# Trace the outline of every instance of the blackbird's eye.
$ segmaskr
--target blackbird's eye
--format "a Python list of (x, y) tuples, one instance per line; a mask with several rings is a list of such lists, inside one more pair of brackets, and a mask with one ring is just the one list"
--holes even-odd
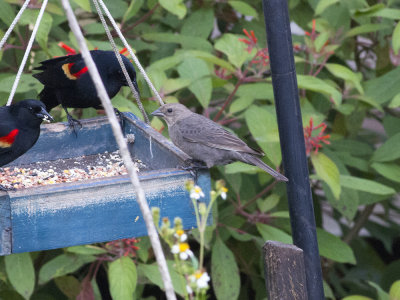
[(172, 108), (168, 108), (167, 111), (169, 113), (171, 113), (173, 111)]
[(41, 107), (35, 106), (37, 107), (31, 107), (31, 110), (35, 113), (40, 113), (41, 111)]

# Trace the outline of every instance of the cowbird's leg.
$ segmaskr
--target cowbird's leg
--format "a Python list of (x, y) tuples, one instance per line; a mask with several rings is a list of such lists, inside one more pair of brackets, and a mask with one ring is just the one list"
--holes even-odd
[(116, 115), (119, 119), (122, 132), (124, 133), (125, 123), (125, 117), (122, 112), (121, 112), (116, 108), (114, 106), (114, 110)]
[(69, 113), (66, 107), (64, 105), (63, 108), (65, 110), (67, 117), (69, 125), (69, 129), (70, 127), (77, 138), (77, 132), (76, 128), (78, 125), (81, 129), (82, 127), (82, 125), (80, 121), (73, 118)]
[(17, 190), (13, 187), (9, 187), (9, 188), (2, 185), (0, 185), (0, 191), (13, 191)]
[(198, 171), (202, 169), (208, 169), (206, 165), (201, 161), (192, 159), (190, 159), (186, 161), (184, 166), (179, 166), (177, 167), (183, 170), (188, 171), (189, 171), (193, 178), (195, 183), (197, 182), (198, 176)]

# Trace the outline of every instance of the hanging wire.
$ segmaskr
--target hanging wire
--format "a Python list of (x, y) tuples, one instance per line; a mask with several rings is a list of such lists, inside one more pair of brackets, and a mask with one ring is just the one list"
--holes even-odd
[(12, 88), (10, 95), (7, 102), (7, 106), (11, 105), (14, 96), (24, 68), (34, 41), (42, 18), (46, 7), (48, 2), (48, 0), (44, 0), (43, 2), (40, 10), (34, 27), (29, 41), (25, 51), (24, 56), (23, 58), (14, 82)]
[(164, 103), (158, 92), (154, 86), (134, 53), (132, 49), (126, 40), (115, 21), (108, 9), (104, 3), (103, 0), (95, 0), (99, 2), (103, 10), (112, 24), (114, 28), (124, 45), (128, 50), (138, 69), (139, 69), (147, 83), (153, 92), (158, 101), (161, 107)]
[(31, 0), (26, 0), (25, 2), (18, 13), (14, 19), (3, 37), (0, 42), (0, 50), (2, 49), (9, 36), (13, 30), (15, 26), (18, 22), (22, 14), (28, 5), (30, 1)]
[(61, 0), (64, 9), (71, 29), (78, 42), (84, 60), (106, 113), (115, 138), (119, 148), (121, 156), (126, 167), (132, 184), (135, 189), (136, 197), (144, 219), (149, 237), (154, 251), (161, 275), (168, 300), (176, 300), (176, 296), (173, 287), (171, 278), (168, 269), (165, 257), (161, 245), (148, 204), (146, 200), (144, 191), (141, 185), (126, 143), (124, 139), (120, 125), (114, 112), (114, 110), (97, 68), (91, 56), (85, 41), (84, 37), (68, 0)]
[(129, 75), (123, 62), (120, 54), (113, 38), (107, 24), (105, 20), (102, 12), (97, 1), (98, 0), (93, 0), (94, 5), (96, 9), (102, 23), (113, 50), (120, 65), (125, 77), (132, 92), (133, 93), (136, 100), (138, 106), (143, 116), (146, 123), (149, 124), (149, 119), (145, 111), (141, 101), (140, 98), (139, 94), (136, 90), (132, 83)]

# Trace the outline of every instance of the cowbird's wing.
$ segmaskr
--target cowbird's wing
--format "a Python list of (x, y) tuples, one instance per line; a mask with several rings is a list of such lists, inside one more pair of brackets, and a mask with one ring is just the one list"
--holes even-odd
[(11, 119), (8, 113), (8, 107), (1, 107), (0, 110), (0, 155), (9, 152), (11, 149), (12, 144), (14, 143), (15, 139), (19, 132), (14, 121)]
[(195, 143), (200, 143), (210, 147), (224, 150), (228, 150), (248, 153), (260, 156), (264, 154), (251, 148), (244, 142), (233, 134), (223, 128), (218, 124), (200, 115), (192, 114), (190, 116), (184, 119), (180, 120), (178, 126), (181, 136), (187, 141)]
[(48, 87), (53, 88), (64, 88), (71, 87), (75, 85), (77, 79), (83, 74), (87, 72), (87, 68), (86, 68), (83, 60), (81, 54), (73, 55), (59, 57), (47, 60), (41, 62), (39, 67), (34, 69), (42, 71), (32, 75), (36, 78), (43, 84)]

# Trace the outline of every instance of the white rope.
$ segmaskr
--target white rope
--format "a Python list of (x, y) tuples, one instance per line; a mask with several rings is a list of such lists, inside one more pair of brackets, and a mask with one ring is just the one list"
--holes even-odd
[(28, 5), (30, 1), (31, 0), (26, 0), (25, 2), (16, 16), (0, 42), (0, 52), (3, 47), (9, 36), (13, 30), (15, 26), (18, 22), (22, 14)]
[(128, 50), (138, 69), (139, 69), (147, 83), (153, 92), (158, 101), (161, 107), (164, 103), (158, 92), (154, 86), (134, 53), (132, 49), (126, 40), (115, 21), (108, 9), (104, 3), (103, 0), (98, 0), (103, 10), (112, 24), (114, 28), (124, 45)]
[(24, 68), (34, 41), (42, 18), (46, 7), (48, 2), (48, 0), (44, 0), (43, 2), (40, 10), (34, 27), (29, 41), (26, 49), (20, 66), (14, 82), (12, 88), (10, 95), (7, 102), (7, 106), (11, 105), (14, 96)]
[(97, 1), (98, 0), (93, 0), (93, 2), (95, 6), (99, 16), (107, 35), (113, 50), (120, 65), (125, 77), (132, 92), (136, 100), (138, 106), (144, 118), (145, 122), (149, 124), (150, 123), (147, 115), (141, 102), (139, 94), (136, 90), (132, 83), (129, 75), (123, 62), (120, 54), (113, 38), (107, 24), (105, 20), (102, 12)]
[(103, 106), (107, 115), (115, 138), (119, 148), (121, 156), (126, 167), (132, 184), (134, 186), (138, 203), (145, 221), (148, 234), (154, 251), (166, 292), (167, 300), (177, 300), (175, 295), (165, 258), (149, 207), (146, 201), (144, 191), (142, 188), (128, 149), (126, 141), (124, 139), (121, 128), (116, 116), (112, 105), (100, 76), (97, 68), (92, 58), (79, 25), (68, 0), (61, 0), (64, 9), (66, 13), (69, 25), (79, 44), (82, 55)]

